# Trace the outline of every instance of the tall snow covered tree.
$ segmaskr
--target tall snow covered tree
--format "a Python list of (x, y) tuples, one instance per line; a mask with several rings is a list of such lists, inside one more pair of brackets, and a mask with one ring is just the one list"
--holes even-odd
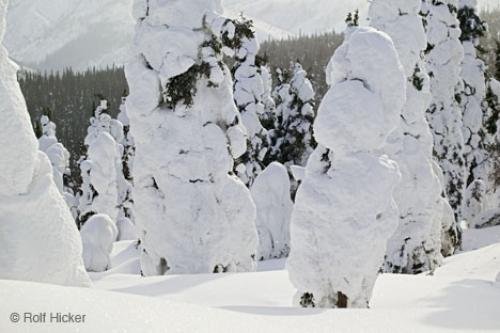
[[(470, 198), (478, 198), (485, 195), (477, 191), (488, 186), (489, 178), (487, 173), (488, 153), (486, 144), (484, 140), (485, 136), (483, 124), (484, 120), (483, 106), (486, 96), (485, 65), (483, 61), (479, 59), (477, 54), (480, 38), (486, 34), (486, 25), (479, 17), (476, 11), (477, 4), (475, 0), (460, 0), (458, 14), (461, 31), (460, 39), (464, 48), (465, 54), (462, 64), (461, 77), (463, 81), (463, 89), (458, 96), (459, 98), (463, 117), (464, 155), (466, 170), (466, 191), (465, 195), (467, 199), (462, 208), (462, 217), (473, 225), (478, 221), (472, 221), (476, 213), (468, 210), (476, 211), (477, 207), (469, 207)], [(478, 186), (478, 181), (484, 186)]]
[(459, 38), (461, 34), (457, 17), (457, 0), (440, 1), (426, 0), (423, 3), (422, 13), (426, 30), (428, 43), (425, 52), (425, 59), (430, 79), (432, 98), (431, 104), (427, 111), (427, 117), (434, 136), (434, 155), (444, 173), (445, 185), (445, 193), (455, 213), (455, 217), (459, 220), (463, 196), (466, 184), (466, 171), (464, 157), (464, 140), (462, 132), (463, 127), (461, 110), (457, 100), (456, 89), (460, 89), (461, 83), (460, 75), (461, 69), (461, 63), (464, 57), (464, 52)]
[(115, 223), (118, 215), (118, 180), (120, 176), (121, 168), (121, 146), (116, 140), (123, 131), (123, 126), (118, 121), (114, 120), (107, 114), (108, 106), (106, 100), (102, 100), (100, 104), (95, 110), (94, 115), (90, 120), (91, 124), (88, 129), (88, 133), (85, 139), (85, 144), (87, 148), (87, 154), (84, 160), (80, 162), (82, 181), (81, 193), (79, 201), (79, 212), (80, 210), (79, 223), (84, 224), (88, 218), (95, 214), (107, 214)]
[(126, 104), (132, 134), (136, 144), (136, 155), (133, 169), (136, 222), (139, 230), (142, 250), (141, 260), (142, 274), (147, 275), (246, 271), (254, 269), (258, 238), (255, 224), (256, 210), (248, 189), (232, 172), (235, 160), (247, 151), (247, 139), (240, 115), (234, 101), (232, 76), (222, 60), (222, 40), (231, 41), (236, 30), (231, 21), (218, 16), (222, 11), (221, 0), (162, 0), (135, 0), (134, 13), (137, 23), (133, 48), (134, 58), (126, 67), (126, 74), (130, 89)]
[(120, 106), (120, 111), (116, 119), (123, 125), (123, 132), (122, 139), (119, 143), (121, 144), (121, 169), (119, 166), (117, 170), (122, 172), (118, 175), (118, 207), (119, 211), (117, 219), (117, 224), (119, 232), (119, 239), (122, 240), (129, 239), (129, 240), (138, 238), (137, 231), (135, 227), (134, 205), (133, 194), (133, 179), (132, 174), (135, 152), (135, 143), (130, 131), (130, 124), (125, 104), (126, 98), (124, 97)]
[(298, 190), (291, 225), (291, 251), (288, 261), (288, 269), (291, 280), (297, 289), (296, 302), (304, 307), (367, 307), (378, 272), (384, 260), (387, 242), (398, 226), (398, 212), (393, 197), (393, 191), (400, 179), (400, 174), (396, 163), (379, 152), (385, 144), (387, 135), (397, 127), (405, 99), (405, 78), (394, 45), (387, 35), (370, 28), (362, 28), (347, 31), (345, 42), (335, 53), (327, 69), (327, 80), (331, 87), (321, 103), (314, 125), (314, 133), (318, 145), (308, 161), (305, 178)]
[(260, 66), (260, 71), (264, 86), (261, 98), (264, 104), (265, 108), (264, 113), (260, 115), (260, 120), (263, 126), (268, 130), (274, 128), (275, 114), (276, 105), (274, 100), (272, 96), (273, 90), (273, 80), (270, 67), (266, 63), (266, 59), (264, 57)]
[(234, 79), (234, 96), (235, 102), (240, 112), (242, 122), (247, 130), (248, 138), (248, 148), (246, 153), (237, 160), (235, 169), (236, 173), (247, 186), (251, 186), (258, 175), (262, 172), (263, 164), (269, 149), (269, 140), (267, 131), (259, 121), (266, 114), (266, 105), (263, 99), (265, 92), (264, 83), (258, 56), (259, 48), (259, 44), (253, 30), (252, 21), (241, 18), (234, 22), (235, 29), (231, 44), (234, 45), (235, 52)]
[(375, 0), (371, 3), (369, 14), (372, 26), (385, 32), (391, 37), (397, 50), (407, 79), (406, 86), (406, 103), (403, 109), (398, 131), (391, 136), (386, 151), (398, 162), (403, 180), (397, 188), (395, 197), (400, 211), (400, 225), (389, 242), (384, 270), (389, 272), (404, 273), (417, 273), (434, 268), (441, 263), (441, 234), (443, 222), (448, 222), (444, 226), (446, 234), (452, 230), (453, 243), (457, 243), (456, 224), (449, 225), (449, 219), (443, 219), (443, 207), (446, 203), (441, 196), (443, 190), (437, 172), (442, 173), (438, 166), (436, 170), (432, 159), (433, 138), (425, 117), (425, 112), (430, 103), (429, 78), (426, 73), (422, 53), (427, 44), (422, 18), (419, 14), (421, 7), (421, 0)]
[(7, 8), (7, 0), (0, 0), (0, 143), (0, 206), (0, 279), (24, 280), (75, 286), (89, 286), (90, 281), (84, 267), (82, 257), (82, 243), (70, 212), (54, 182), (50, 163), (46, 155), (38, 150), (38, 144), (32, 129), (25, 102), (17, 80), (17, 66), (9, 60), (7, 52), (1, 44), (5, 30), (5, 16)]

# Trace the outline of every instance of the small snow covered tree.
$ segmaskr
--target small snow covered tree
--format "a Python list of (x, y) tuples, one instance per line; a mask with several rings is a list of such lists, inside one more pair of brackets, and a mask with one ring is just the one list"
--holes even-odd
[(267, 131), (260, 122), (266, 111), (266, 105), (263, 99), (265, 92), (265, 88), (260, 65), (258, 60), (259, 44), (253, 30), (252, 21), (241, 18), (233, 22), (235, 29), (231, 44), (234, 45), (235, 51), (234, 80), (234, 96), (235, 102), (240, 112), (242, 123), (247, 130), (248, 140), (248, 148), (246, 153), (236, 161), (235, 166), (236, 173), (247, 186), (251, 186), (253, 182), (260, 172), (262, 172), (263, 164), (269, 149), (269, 140)]
[(287, 166), (296, 165), (305, 166), (310, 155), (316, 145), (312, 135), (312, 125), (315, 115), (315, 104), (314, 100), (315, 94), (311, 81), (307, 77), (307, 73), (298, 62), (292, 65), (291, 76), (289, 83), (284, 82), (285, 77), (280, 78), (281, 83), (277, 88), (275, 94), (278, 102), (276, 131), (272, 134), (274, 144), (273, 149), (278, 161)]
[(52, 166), (54, 179), (59, 191), (63, 196), (71, 212), (74, 219), (76, 219), (78, 215), (78, 201), (72, 189), (67, 182), (68, 177), (70, 176), (69, 163), (70, 154), (63, 144), (58, 141), (56, 134), (56, 125), (49, 119), (50, 112), (46, 112), (40, 119), (39, 126), (40, 132), (40, 136), (38, 140), (39, 149), (47, 155)]
[(385, 144), (387, 135), (397, 127), (405, 99), (405, 78), (394, 45), (387, 35), (370, 28), (348, 29), (344, 43), (335, 53), (327, 69), (327, 81), (330, 87), (320, 106), (314, 125), (314, 134), (318, 145), (307, 163), (305, 178), (298, 190), (291, 223), (291, 250), (288, 262), (288, 269), (291, 280), (297, 289), (296, 302), (304, 307), (367, 307), (378, 272), (383, 262), (388, 240), (398, 225), (398, 213), (393, 197), (393, 191), (400, 178), (397, 164), (379, 152)]
[(258, 238), (255, 225), (256, 209), (248, 189), (232, 172), (235, 161), (247, 151), (247, 140), (239, 112), (234, 102), (232, 76), (222, 59), (223, 39), (229, 44), (236, 30), (231, 21), (219, 17), (222, 10), (221, 0), (170, 0), (158, 1), (136, 0), (134, 4), (134, 16), (137, 20), (133, 59), (125, 68), (130, 91), (126, 104), (131, 130), (137, 148), (133, 169), (136, 222), (140, 235), (142, 252), (141, 259), (142, 274), (147, 275), (248, 271), (254, 269)]
[(273, 162), (257, 177), (251, 189), (252, 196), (257, 208), (257, 229), (259, 237), (259, 242), (258, 259), (263, 260), (285, 257), (289, 254), (290, 248), (290, 238), (289, 231), (290, 221), (293, 204), (290, 195), (290, 191), (291, 185), (287, 169), (278, 162)]
[(7, 52), (1, 44), (5, 30), (5, 17), (8, 1), (0, 0), (0, 143), (0, 241), (0, 279), (23, 280), (74, 286), (86, 286), (91, 283), (84, 268), (82, 257), (82, 244), (75, 224), (61, 194), (58, 190), (53, 178), (53, 172), (47, 156), (38, 149), (38, 144), (31, 126), (26, 104), (17, 81), (17, 66), (9, 60)]
[[(433, 139), (425, 117), (425, 113), (430, 101), (429, 80), (421, 54), (426, 47), (426, 36), (420, 12), (421, 0), (376, 0), (371, 3), (369, 14), (371, 25), (387, 33), (392, 39), (398, 52), (407, 79), (406, 86), (406, 103), (403, 109), (398, 131), (392, 135), (385, 149), (399, 164), (403, 180), (397, 188), (395, 197), (400, 211), (400, 224), (397, 231), (389, 241), (384, 271), (399, 273), (417, 273), (434, 268), (441, 263), (441, 238), (442, 224), (450, 219), (443, 219), (444, 201), (441, 196), (443, 189), (439, 179), (441, 171), (432, 161)], [(456, 231), (454, 222), (450, 228)], [(454, 232), (455, 239), (459, 236)], [(447, 221), (446, 228), (450, 227)]]
[(273, 90), (273, 80), (270, 67), (266, 63), (266, 58), (261, 58), (260, 71), (263, 82), (264, 87), (261, 99), (263, 101), (265, 109), (263, 114), (259, 115), (261, 123), (267, 130), (273, 129), (274, 128), (276, 104), (272, 96)]
[(121, 158), (122, 146), (115, 141), (123, 131), (121, 124), (117, 121), (112, 119), (107, 112), (108, 108), (106, 100), (102, 100), (100, 104), (96, 109), (90, 123), (85, 140), (85, 144), (87, 148), (87, 154), (85, 159), (80, 164), (82, 182), (79, 206), (80, 215), (79, 222), (81, 224), (85, 223), (88, 218), (95, 214), (105, 214), (115, 221), (118, 215), (118, 180), (121, 170)]
[(87, 271), (96, 272), (102, 272), (108, 270), (111, 266), (110, 256), (113, 246), (113, 242), (117, 239), (118, 231), (114, 221), (108, 216), (103, 214), (96, 214), (91, 217), (83, 226), (80, 231), (82, 239), (83, 249), (83, 258)]

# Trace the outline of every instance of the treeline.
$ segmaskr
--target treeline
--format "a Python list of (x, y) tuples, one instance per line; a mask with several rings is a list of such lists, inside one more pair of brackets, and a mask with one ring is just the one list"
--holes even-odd
[(27, 103), (28, 108), (34, 127), (43, 114), (51, 113), (51, 119), (57, 126), (58, 137), (71, 154), (71, 169), (74, 177), (78, 177), (78, 170), (76, 163), (85, 150), (83, 143), (88, 125), (99, 100), (103, 97), (109, 100), (111, 114), (115, 116), (121, 101), (121, 97), (128, 90), (123, 68), (113, 67), (101, 70), (91, 69), (81, 73), (73, 72), (70, 68), (61, 73), (57, 72), (43, 73), (21, 72), (19, 76), (19, 82)]

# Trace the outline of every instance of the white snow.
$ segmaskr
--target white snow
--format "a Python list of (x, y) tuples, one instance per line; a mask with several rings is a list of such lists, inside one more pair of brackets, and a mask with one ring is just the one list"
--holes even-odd
[[(398, 225), (398, 213), (392, 194), (400, 179), (400, 175), (397, 164), (378, 151), (385, 145), (388, 134), (396, 129), (405, 100), (405, 77), (394, 45), (387, 35), (371, 28), (347, 30), (346, 40), (333, 56), (327, 70), (330, 87), (320, 106), (314, 125), (314, 135), (319, 145), (308, 161), (304, 180), (298, 190), (292, 215), (291, 230), (291, 249), (288, 265), (291, 280), (298, 290), (295, 300), (303, 306), (334, 307), (367, 307), (378, 270), (382, 265), (388, 240)], [(386, 73), (383, 78), (380, 72)]]
[(290, 248), (290, 222), (293, 205), (290, 195), (290, 190), (291, 186), (287, 170), (284, 166), (277, 162), (273, 162), (257, 177), (251, 189), (252, 196), (257, 208), (257, 231), (259, 235), (259, 248), (257, 254), (257, 258), (262, 259), (280, 258), (288, 255)]
[[(222, 55), (206, 44), (220, 31), (206, 31), (212, 22), (207, 19), (207, 29), (201, 29), (205, 13), (216, 21), (221, 11), (220, 1), (144, 1), (138, 1), (135, 11), (138, 21), (134, 46), (134, 59), (125, 69), (131, 92), (126, 103), (132, 134), (136, 144), (136, 156), (133, 170), (136, 222), (141, 240), (142, 255), (141, 262), (143, 273), (147, 275), (182, 273), (210, 273), (216, 271), (253, 271), (258, 239), (255, 225), (256, 211), (249, 191), (236, 176), (229, 174), (233, 170), (234, 160), (246, 151), (246, 130), (241, 124), (240, 115), (234, 103), (232, 79), (228, 69), (222, 62)], [(186, 75), (187, 70), (196, 70), (195, 64), (207, 66), (208, 75), (196, 75), (194, 84), (196, 88), (191, 101), (183, 99), (173, 101), (168, 89), (181, 90), (186, 88), (175, 81), (177, 75)], [(160, 87), (166, 87), (165, 91), (160, 92)]]
[(113, 246), (113, 242), (117, 239), (118, 231), (114, 221), (108, 216), (103, 214), (96, 214), (91, 217), (82, 227), (80, 231), (82, 239), (83, 249), (83, 258), (87, 271), (100, 272), (107, 270), (111, 267), (110, 256)]

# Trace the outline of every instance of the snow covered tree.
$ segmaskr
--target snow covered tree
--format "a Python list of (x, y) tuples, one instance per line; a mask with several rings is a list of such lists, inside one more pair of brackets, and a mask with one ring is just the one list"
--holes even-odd
[[(442, 223), (450, 219), (443, 219), (444, 201), (441, 196), (443, 189), (439, 180), (440, 168), (434, 165), (432, 158), (433, 140), (425, 115), (426, 110), (430, 102), (429, 80), (421, 54), (427, 44), (422, 18), (419, 14), (421, 7), (421, 0), (400, 0), (396, 1), (376, 0), (371, 3), (369, 14), (371, 25), (390, 35), (398, 52), (406, 77), (406, 103), (403, 109), (398, 130), (391, 137), (385, 150), (399, 165), (402, 175), (402, 181), (397, 188), (395, 197), (400, 213), (400, 223), (398, 229), (389, 241), (384, 271), (399, 273), (417, 273), (434, 268), (441, 263), (441, 239)], [(456, 226), (454, 222), (452, 226), (446, 225), (446, 229), (451, 229), (455, 244), (457, 243)]]
[(110, 256), (113, 246), (113, 242), (117, 239), (118, 231), (114, 221), (108, 216), (103, 214), (96, 214), (91, 217), (83, 226), (80, 231), (82, 239), (83, 249), (83, 258), (87, 271), (96, 272), (102, 272), (108, 270), (111, 265)]
[(120, 111), (117, 117), (118, 122), (123, 125), (123, 133), (121, 141), (118, 142), (122, 145), (121, 158), (121, 166), (118, 167), (118, 171), (121, 171), (118, 177), (118, 207), (119, 211), (117, 219), (117, 224), (119, 232), (119, 239), (122, 240), (128, 239), (130, 240), (139, 238), (135, 226), (133, 191), (133, 179), (132, 174), (135, 152), (135, 143), (130, 131), (130, 124), (126, 108), (126, 98), (124, 97), (120, 106)]
[[(270, 67), (266, 63), (265, 57), (261, 60), (260, 71), (263, 82), (264, 87), (261, 98), (264, 104), (265, 109), (263, 114), (259, 115), (261, 123), (267, 130), (274, 128), (276, 104), (272, 96), (273, 92), (273, 80)], [(267, 140), (270, 140), (269, 136)]]
[(40, 130), (40, 136), (38, 140), (39, 149), (47, 155), (51, 164), (53, 171), (53, 177), (59, 191), (63, 196), (71, 212), (74, 219), (76, 219), (78, 214), (78, 200), (75, 195), (73, 190), (66, 181), (70, 178), (69, 162), (70, 154), (63, 144), (58, 141), (56, 134), (56, 125), (49, 119), (50, 110), (39, 119), (38, 127)]
[(134, 58), (126, 67), (126, 75), (131, 90), (126, 102), (131, 132), (136, 144), (136, 153), (133, 170), (136, 222), (140, 235), (142, 253), (141, 258), (142, 274), (147, 275), (248, 271), (254, 269), (258, 238), (255, 225), (256, 211), (249, 190), (232, 172), (235, 160), (247, 151), (247, 139), (240, 115), (234, 101), (231, 74), (222, 59), (223, 46), (221, 40), (230, 41), (236, 29), (230, 21), (220, 17), (222, 9), (221, 0), (167, 0), (159, 1), (135, 0), (134, 13), (137, 23), (133, 48)]
[(289, 254), (290, 248), (290, 234), (289, 230), (291, 214), (293, 205), (290, 195), (290, 191), (291, 185), (287, 169), (278, 162), (273, 162), (257, 177), (251, 189), (252, 196), (257, 208), (257, 229), (259, 237), (259, 242), (258, 259), (263, 260), (285, 257)]
[(292, 65), (290, 83), (284, 83), (285, 77), (281, 78), (282, 83), (277, 88), (275, 93), (278, 101), (276, 132), (272, 134), (276, 143), (273, 148), (277, 157), (278, 161), (287, 166), (296, 165), (305, 166), (310, 155), (316, 145), (312, 136), (312, 125), (315, 115), (315, 104), (314, 100), (315, 94), (311, 81), (307, 77), (307, 73), (298, 62)]
[(397, 164), (379, 152), (386, 143), (386, 138), (398, 125), (405, 99), (405, 78), (394, 45), (387, 35), (370, 28), (349, 29), (344, 43), (335, 53), (327, 69), (327, 80), (331, 87), (321, 103), (314, 125), (314, 134), (318, 145), (307, 163), (305, 178), (298, 190), (291, 223), (291, 250), (288, 262), (288, 269), (291, 280), (297, 289), (296, 302), (304, 307), (367, 307), (378, 272), (383, 262), (388, 240), (398, 225), (398, 212), (393, 197), (393, 191), (400, 178)]
[[(483, 139), (485, 135), (483, 127), (483, 103), (486, 97), (485, 63), (477, 57), (477, 49), (479, 46), (479, 39), (486, 34), (486, 25), (479, 17), (476, 11), (477, 4), (475, 0), (460, 0), (458, 15), (460, 26), (462, 32), (460, 37), (465, 53), (464, 59), (462, 63), (461, 77), (463, 81), (463, 89), (457, 97), (459, 98), (463, 117), (464, 152), (464, 156), (466, 171), (466, 192), (476, 191), (478, 188), (476, 180), (481, 180), (487, 187), (488, 177), (486, 167), (488, 156), (487, 148)], [(462, 209), (463, 217), (472, 215), (467, 212), (468, 206), (464, 205)], [(481, 195), (468, 193), (466, 196), (470, 197), (472, 196), (477, 197)]]
[(88, 133), (85, 139), (85, 144), (87, 148), (87, 155), (80, 163), (82, 182), (79, 206), (80, 215), (79, 222), (81, 224), (85, 223), (88, 218), (95, 214), (106, 214), (115, 222), (118, 215), (118, 180), (120, 176), (122, 148), (116, 139), (120, 139), (120, 133), (123, 133), (122, 125), (118, 121), (114, 120), (107, 114), (108, 106), (106, 100), (102, 100), (100, 104), (95, 110), (94, 115), (90, 120), (91, 124), (88, 129)]
[(6, 0), (0, 0), (0, 143), (0, 202), (0, 279), (23, 280), (74, 286), (86, 286), (91, 284), (83, 265), (81, 240), (69, 210), (53, 179), (53, 172), (47, 156), (38, 149), (38, 144), (32, 128), (24, 99), (17, 81), (17, 66), (9, 60), (6, 49), (1, 45), (5, 29)]
[(462, 115), (456, 93), (456, 88), (460, 89), (461, 81), (460, 77), (461, 65), (464, 55), (463, 48), (459, 39), (460, 35), (459, 23), (457, 19), (457, 0), (440, 1), (426, 0), (423, 4), (422, 12), (428, 40), (425, 52), (425, 59), (430, 79), (432, 98), (431, 104), (427, 111), (427, 116), (434, 138), (434, 155), (444, 173), (445, 185), (445, 193), (455, 213), (455, 217), (459, 220), (463, 196), (466, 184), (466, 171), (464, 157), (464, 145)]
[(235, 31), (232, 40), (235, 49), (234, 82), (234, 96), (235, 102), (240, 112), (242, 123), (247, 130), (248, 140), (248, 148), (246, 153), (236, 161), (235, 169), (236, 173), (247, 186), (251, 186), (260, 172), (262, 172), (263, 164), (269, 149), (269, 140), (267, 131), (260, 122), (266, 111), (266, 105), (263, 99), (265, 92), (264, 83), (258, 57), (259, 48), (259, 44), (253, 30), (252, 21), (241, 18), (238, 20), (234, 21)]

